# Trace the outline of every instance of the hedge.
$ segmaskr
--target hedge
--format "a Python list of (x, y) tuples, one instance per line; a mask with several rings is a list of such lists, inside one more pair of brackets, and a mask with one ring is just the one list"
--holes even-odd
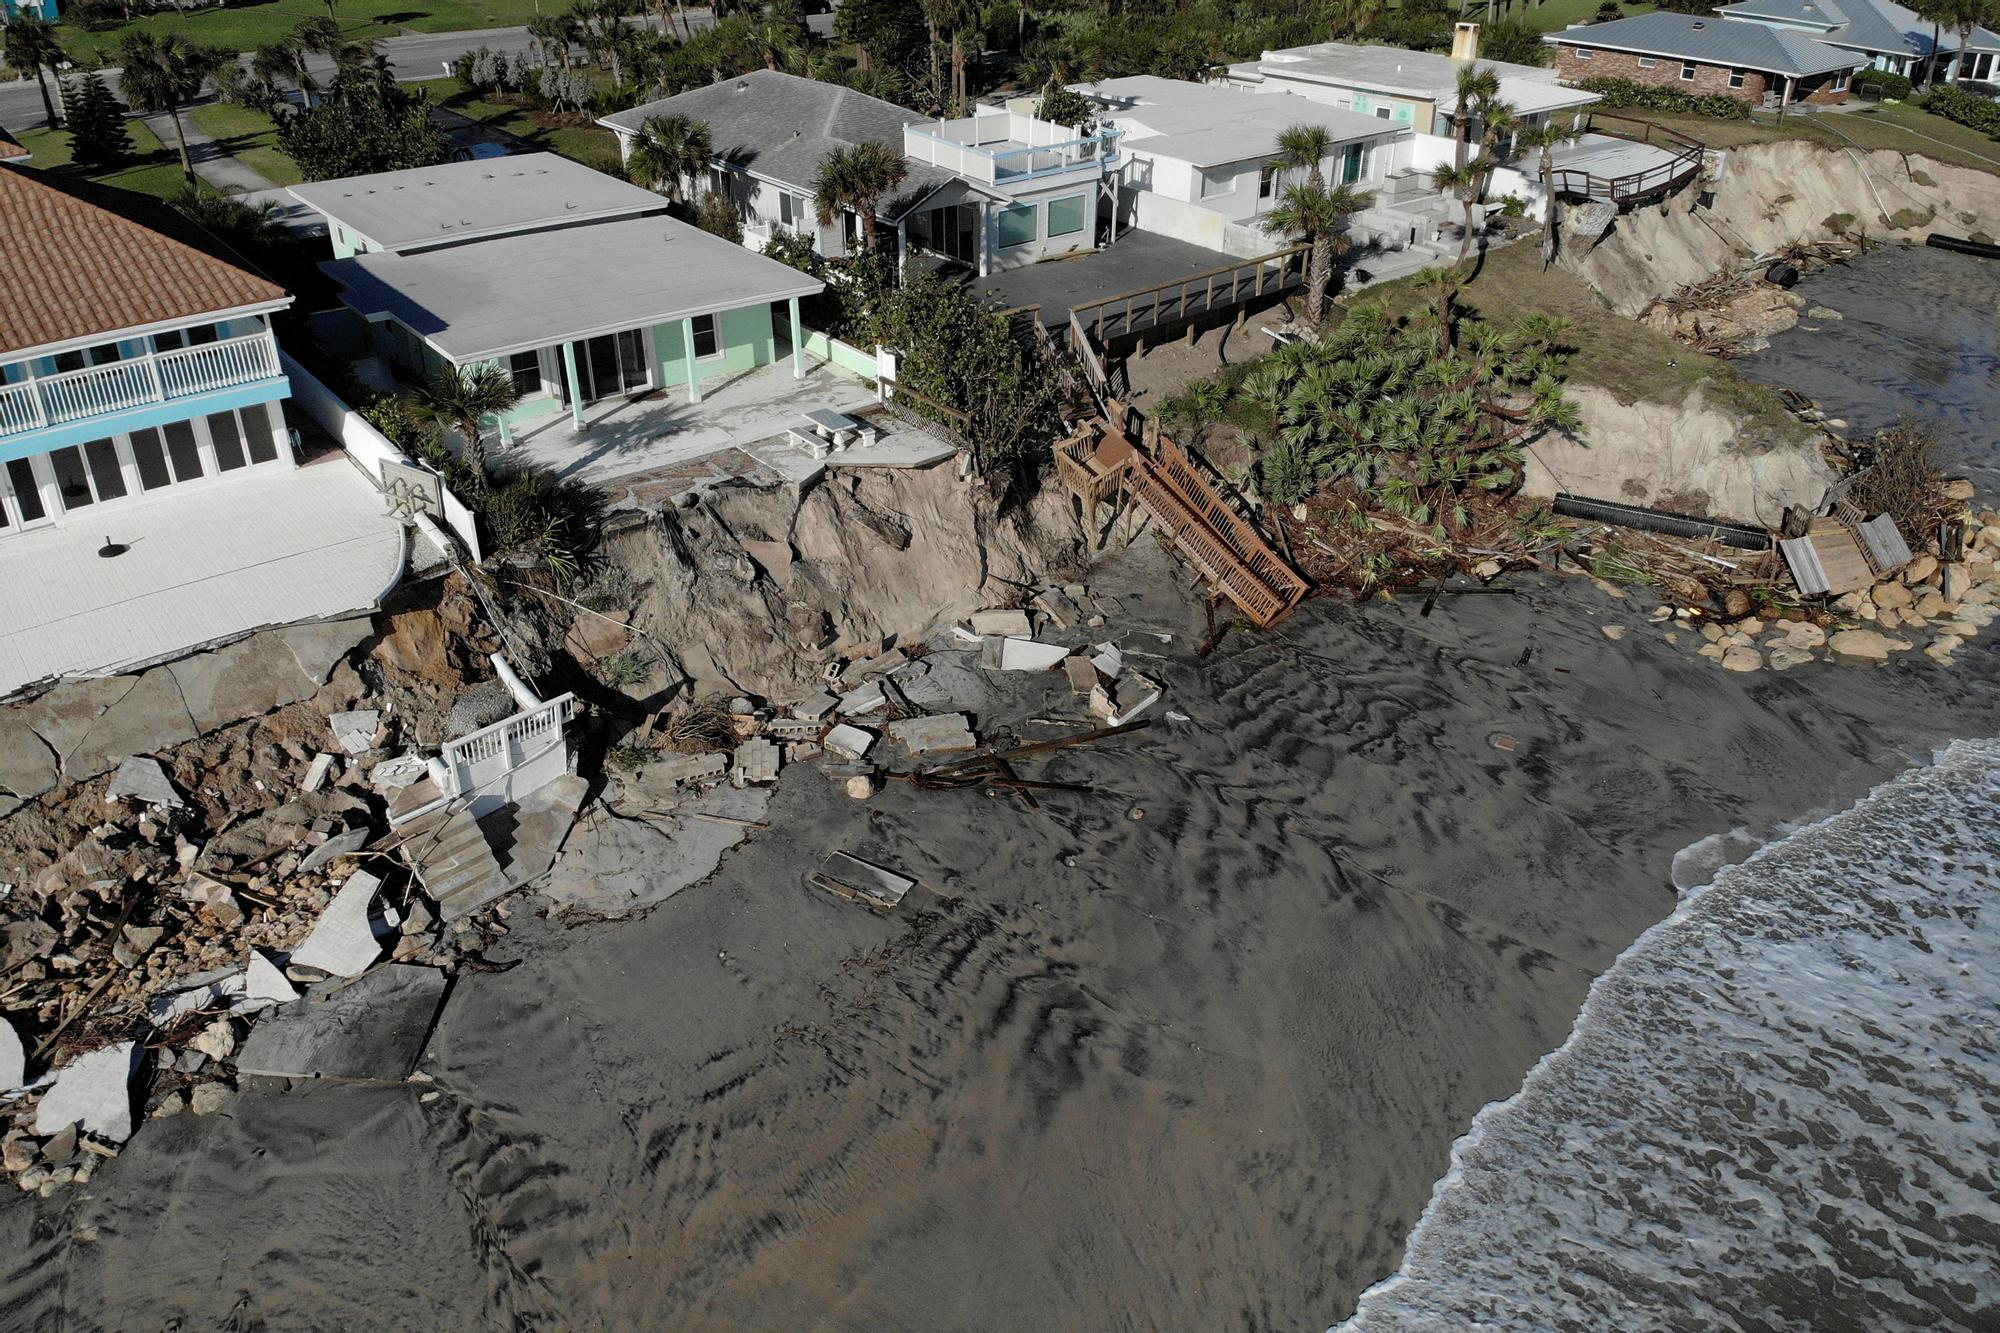
[(1949, 85), (1939, 84), (1917, 97), (1915, 104), (1925, 111), (1996, 137), (2000, 137), (2000, 104)]
[(1578, 81), (1574, 86), (1600, 95), (1604, 109), (1635, 108), (1707, 116), (1712, 118), (1744, 120), (1749, 118), (1750, 110), (1748, 102), (1720, 94), (1694, 95), (1676, 89), (1612, 77), (1601, 77)]
[(1905, 76), (1890, 71), (1874, 69), (1863, 69), (1855, 73), (1852, 82), (1857, 90), (1870, 87), (1878, 88), (1883, 99), (1904, 100), (1909, 98), (1913, 89), (1912, 81)]

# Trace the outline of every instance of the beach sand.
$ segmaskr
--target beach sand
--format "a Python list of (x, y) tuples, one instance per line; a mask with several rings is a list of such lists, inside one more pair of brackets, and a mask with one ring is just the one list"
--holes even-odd
[[(640, 919), (565, 927), (517, 906), (499, 956), (517, 966), (461, 976), (424, 1062), (437, 1087), (317, 1087), (245, 1092), (222, 1116), (154, 1121), (82, 1190), (0, 1206), (8, 1259), (0, 1293), (7, 1326), (344, 1327), (1325, 1328), (1389, 1270), (1471, 1118), (1564, 1039), (1593, 976), (1673, 905), (1673, 855), (1704, 836), (1837, 810), (1954, 735), (2000, 735), (1995, 653), (1977, 639), (1949, 670), (1924, 661), (1730, 676), (1640, 624), (1649, 600), (1614, 601), (1580, 580), (1521, 584), (1522, 595), (1446, 597), (1426, 620), (1416, 598), (1362, 608), (1318, 601), (1271, 633), (1232, 632), (1206, 661), (1192, 660), (1203, 626), (1147, 543), (1093, 588), (1146, 588), (1112, 627), (1170, 687), (1148, 732), (1022, 765), (1029, 774), (1099, 785), (1096, 797), (1050, 795), (1039, 814), (982, 793), (889, 792), (851, 803), (808, 767), (786, 775), (760, 832), (719, 873)], [(805, 874), (833, 848), (904, 868), (923, 884), (885, 920), (806, 888)], [(1006, 681), (1021, 716), (1075, 711), (1058, 675)]]

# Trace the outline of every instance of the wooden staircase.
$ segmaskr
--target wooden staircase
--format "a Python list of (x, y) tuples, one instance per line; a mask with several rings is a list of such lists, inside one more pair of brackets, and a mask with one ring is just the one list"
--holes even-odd
[(507, 892), (511, 886), (508, 874), (495, 855), (489, 840), (468, 807), (455, 801), (426, 812), (399, 829), (403, 854), (438, 907), (444, 920), (464, 917)]
[(1138, 448), (1118, 428), (1097, 421), (1057, 448), (1058, 471), (1066, 487), (1084, 501), (1094, 536), (1096, 506), (1114, 486), (1125, 493), (1152, 517), (1180, 555), (1259, 627), (1270, 627), (1293, 609), (1309, 589), (1308, 583), (1267, 544), (1253, 525), (1228, 504), (1193, 460), (1167, 437), (1159, 436), (1152, 454)]

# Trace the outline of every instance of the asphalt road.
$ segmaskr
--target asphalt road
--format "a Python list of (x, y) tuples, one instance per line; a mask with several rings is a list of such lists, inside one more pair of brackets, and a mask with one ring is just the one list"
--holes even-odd
[[(461, 53), (484, 46), (501, 53), (532, 49), (533, 44), (524, 27), (495, 29), (397, 35), (383, 40), (382, 49), (398, 79), (406, 82), (443, 76), (449, 62)], [(17, 131), (40, 129), (47, 123), (41, 97), (34, 81), (0, 83), (0, 126)], [(832, 35), (832, 15), (814, 15), (807, 21), (814, 32), (824, 38)], [(715, 22), (707, 11), (690, 11), (689, 19), (697, 31)], [(117, 70), (105, 70), (107, 81), (117, 90)], [(322, 62), (317, 74), (331, 74), (331, 62)]]

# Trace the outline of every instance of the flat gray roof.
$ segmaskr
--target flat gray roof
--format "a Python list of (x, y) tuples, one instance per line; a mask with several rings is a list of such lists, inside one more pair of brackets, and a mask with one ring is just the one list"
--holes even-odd
[(412, 253), (373, 253), (328, 262), (320, 267), (344, 287), (344, 302), (365, 316), (393, 316), (454, 364), (497, 358), (519, 351), (698, 315), (815, 294), (824, 287), (817, 278), (664, 215), (610, 221), (553, 232), (525, 233)]
[(1276, 156), (1278, 135), (1291, 125), (1302, 123), (1325, 127), (1336, 145), (1405, 133), (1407, 126), (1289, 94), (1261, 94), (1237, 88), (1141, 75), (1068, 85), (1071, 90), (1110, 104), (1107, 116), (1135, 127), (1123, 140), (1125, 147), (1206, 167)]
[(398, 251), (484, 238), (527, 229), (602, 220), (665, 210), (668, 200), (654, 192), (552, 153), (530, 153), (302, 184), (290, 188), (292, 196), (383, 250)]

